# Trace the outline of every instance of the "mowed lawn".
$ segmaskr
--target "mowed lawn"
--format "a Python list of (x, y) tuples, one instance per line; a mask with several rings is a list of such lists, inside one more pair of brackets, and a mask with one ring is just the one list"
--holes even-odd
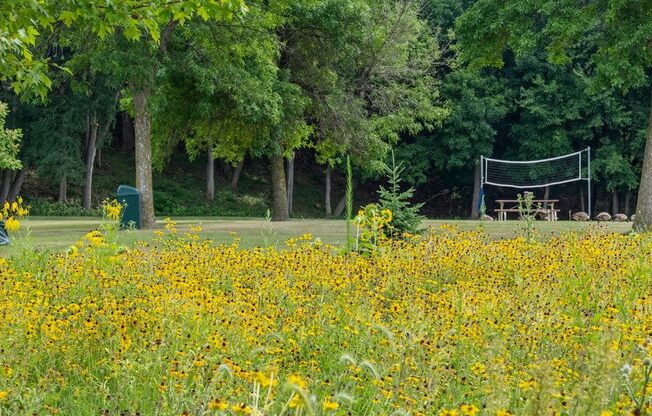
[[(345, 220), (311, 219), (296, 219), (286, 222), (271, 222), (264, 219), (246, 218), (201, 217), (180, 217), (172, 219), (177, 223), (178, 233), (189, 232), (189, 227), (198, 225), (202, 227), (201, 237), (212, 240), (217, 244), (230, 243), (237, 236), (242, 247), (281, 245), (288, 239), (308, 233), (326, 243), (333, 244), (342, 244), (346, 236)], [(99, 218), (87, 217), (32, 217), (23, 223), (23, 229), (15, 234), (16, 244), (10, 247), (0, 247), (0, 256), (9, 256), (23, 248), (30, 248), (56, 251), (65, 249), (90, 231), (98, 228), (102, 222)], [(466, 220), (426, 220), (423, 227), (439, 227), (445, 224), (455, 225), (462, 230), (474, 230), (481, 226), (490, 238), (511, 238), (522, 232), (525, 223), (516, 220), (503, 222), (485, 222)], [(566, 221), (550, 222), (539, 221), (535, 227), (544, 238), (569, 231), (585, 232), (589, 231), (625, 233), (631, 230), (631, 223), (603, 223), (591, 222), (583, 223)], [(154, 236), (153, 230), (129, 230), (120, 232), (120, 243), (130, 245), (138, 241), (150, 241)], [(163, 229), (164, 225), (160, 217), (159, 228)]]

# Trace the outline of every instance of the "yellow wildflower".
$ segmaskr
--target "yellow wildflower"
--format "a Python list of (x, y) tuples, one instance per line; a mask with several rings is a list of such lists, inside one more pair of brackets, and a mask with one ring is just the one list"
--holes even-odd
[(476, 363), (471, 366), (471, 370), (474, 374), (478, 375), (482, 375), (486, 373), (486, 366), (481, 363)]
[(336, 402), (330, 400), (330, 398), (326, 398), (323, 403), (323, 409), (327, 411), (330, 410), (335, 410), (339, 408), (339, 404)]
[(252, 409), (244, 403), (239, 403), (241, 404), (236, 404), (231, 407), (231, 410), (237, 414), (241, 414), (248, 415), (252, 413)]
[(208, 404), (208, 409), (211, 410), (216, 410), (220, 411), (227, 410), (229, 407), (228, 403), (215, 399), (215, 400), (210, 401)]
[(465, 404), (460, 406), (461, 413), (465, 416), (474, 416), (478, 414), (479, 412), (479, 408), (473, 405), (467, 405)]
[(300, 395), (294, 394), (291, 398), (288, 404), (289, 409), (290, 408), (295, 408), (302, 407), (304, 404), (302, 397)]
[(274, 386), (278, 384), (277, 380), (273, 379), (273, 373), (269, 376), (268, 376), (261, 372), (257, 372), (254, 376), (255, 380), (263, 387), (269, 387), (270, 385)]
[(292, 374), (287, 378), (288, 383), (293, 384), (303, 389), (307, 389), (307, 383), (300, 375), (296, 374)]
[(20, 227), (20, 221), (18, 221), (15, 217), (11, 216), (5, 222), (5, 227), (7, 231), (15, 231), (19, 229)]
[(537, 383), (533, 380), (530, 380), (526, 381), (521, 381), (518, 383), (518, 387), (523, 390), (526, 391), (531, 389), (535, 387)]
[(104, 246), (105, 242), (104, 237), (100, 231), (95, 230), (86, 234), (86, 238), (90, 244), (91, 246), (96, 247)]

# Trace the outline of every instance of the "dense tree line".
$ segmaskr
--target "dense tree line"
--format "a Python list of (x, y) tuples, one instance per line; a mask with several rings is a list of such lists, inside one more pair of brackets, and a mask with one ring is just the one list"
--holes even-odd
[[(111, 0), (105, 2), (44, 0), (39, 2), (8, 1), (0, 5), (0, 100), (8, 105), (7, 128), (22, 132), (21, 152), (2, 163), (2, 200), (16, 196), (28, 170), (59, 190), (59, 201), (66, 201), (68, 185), (81, 186), (85, 210), (93, 206), (93, 170), (98, 156), (116, 131), (134, 142), (136, 183), (143, 196), (143, 225), (154, 225), (153, 169), (163, 169), (172, 154), (182, 147), (190, 157), (206, 159), (206, 197), (215, 197), (215, 161), (232, 164), (234, 187), (246, 157), (269, 162), (273, 219), (286, 220), (292, 211), (296, 151), (310, 152), (323, 176), (324, 216), (340, 215), (344, 206), (342, 195), (333, 195), (333, 176), (342, 171), (346, 155), (350, 156), (358, 184), (378, 175), (391, 147), (405, 164), (405, 179), (427, 195), (439, 195), (442, 188), (453, 189), (467, 201), (467, 215), (478, 217), (479, 155), (538, 160), (591, 146), (594, 151), (593, 175), (599, 188), (611, 193), (612, 212), (629, 211), (638, 197), (641, 228), (651, 224), (652, 162), (644, 150), (650, 106), (650, 77), (652, 34), (649, 2), (597, 2), (596, 7), (575, 10), (572, 2), (543, 2), (551, 6), (533, 10), (521, 3), (490, 0), (292, 0), (151, 2)], [(574, 209), (583, 209), (584, 196), (578, 187)], [(615, 21), (632, 34), (620, 33)]]

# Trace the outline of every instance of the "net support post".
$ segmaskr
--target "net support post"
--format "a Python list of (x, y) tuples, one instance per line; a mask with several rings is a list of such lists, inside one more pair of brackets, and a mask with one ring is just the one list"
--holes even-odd
[(481, 188), (484, 184), (485, 176), (485, 161), (483, 156), (480, 156), (480, 186)]
[(590, 146), (588, 147), (587, 148), (587, 172), (588, 170), (587, 177), (587, 185), (588, 205), (587, 203), (589, 217), (593, 216), (592, 215), (591, 196), (591, 150)]
[(481, 215), (482, 208), (484, 201), (484, 191), (483, 186), (484, 188), (485, 172), (485, 163), (484, 158), (481, 154), (480, 159), (480, 181), (479, 188), (478, 203), (478, 207), (477, 207), (479, 215)]

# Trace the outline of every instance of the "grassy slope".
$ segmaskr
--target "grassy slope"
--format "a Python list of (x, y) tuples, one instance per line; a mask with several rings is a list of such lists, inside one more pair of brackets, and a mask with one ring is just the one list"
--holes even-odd
[[(246, 247), (281, 245), (286, 239), (309, 233), (327, 243), (342, 244), (345, 238), (345, 223), (341, 220), (304, 220), (296, 219), (288, 222), (274, 223), (259, 219), (247, 218), (181, 217), (176, 219), (179, 232), (186, 232), (190, 225), (201, 225), (203, 230), (200, 235), (217, 243), (232, 243), (235, 232), (241, 239), (241, 246)], [(98, 227), (101, 220), (91, 217), (34, 217), (29, 219), (26, 227), (30, 230), (29, 234), (24, 230), (17, 234), (17, 243), (10, 247), (0, 247), (0, 256), (10, 256), (24, 247), (58, 251), (64, 249), (82, 237), (85, 233)], [(568, 231), (584, 231), (596, 229), (601, 232), (628, 232), (631, 227), (631, 223), (583, 223), (560, 221), (555, 223), (545, 222), (537, 222), (536, 227), (545, 237)], [(507, 238), (518, 235), (523, 225), (517, 221), (498, 222), (456, 221), (440, 221), (428, 220), (423, 225), (438, 227), (443, 224), (453, 224), (464, 230), (477, 229), (480, 224), (491, 238)], [(121, 243), (129, 245), (137, 241), (150, 241), (154, 235), (152, 230), (121, 231), (120, 238)]]

